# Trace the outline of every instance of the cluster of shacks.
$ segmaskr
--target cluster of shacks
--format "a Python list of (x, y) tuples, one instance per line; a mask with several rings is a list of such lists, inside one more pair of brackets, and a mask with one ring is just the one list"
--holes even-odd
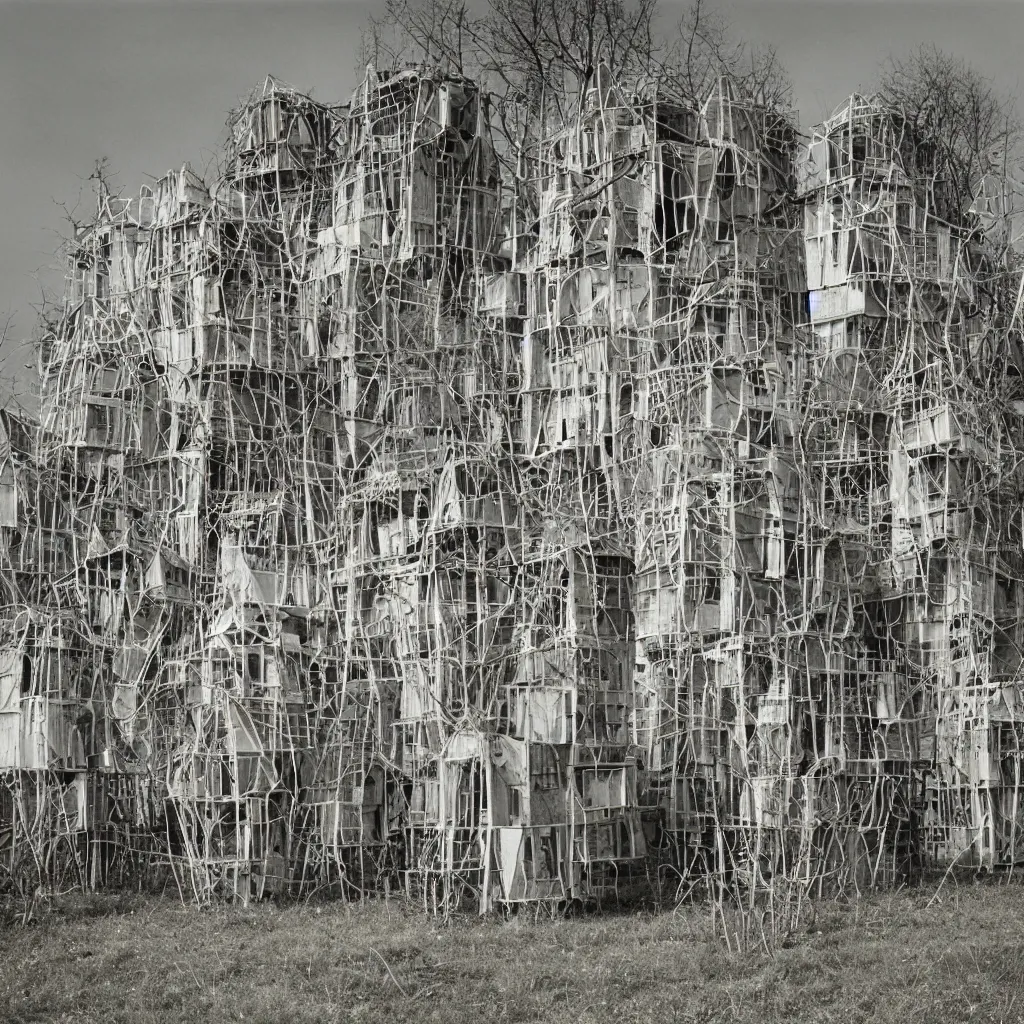
[(40, 422), (1, 413), (0, 884), (118, 885), (142, 877), (175, 881), (187, 899), (402, 887), (442, 906), (601, 898), (626, 880), (714, 877), (756, 890), (785, 880), (823, 889), (902, 882), (928, 863), (1008, 866), (1021, 859), (1024, 370), (1016, 266), (979, 223), (950, 207), (935, 151), (897, 113), (856, 95), (806, 142), (786, 115), (741, 99), (725, 79), (698, 105), (597, 77), (570, 124), (537, 135), (503, 176), (475, 84), (420, 67), (389, 75), (370, 70), (349, 104), (330, 108), (269, 80), (233, 118), (219, 179), (210, 186), (185, 167), (128, 202), (102, 194), (98, 219), (75, 238), (62, 321), (42, 344)]

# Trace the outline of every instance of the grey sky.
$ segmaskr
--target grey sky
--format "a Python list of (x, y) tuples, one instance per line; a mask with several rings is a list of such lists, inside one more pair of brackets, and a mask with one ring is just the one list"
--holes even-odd
[[(73, 205), (96, 158), (106, 156), (127, 190), (188, 160), (201, 170), (216, 149), (227, 111), (269, 72), (325, 100), (344, 100), (355, 83), (359, 33), (373, 0), (106, 0), (0, 0), (0, 178), (3, 220), (0, 229), (0, 326), (5, 312), (14, 313), (14, 336), (28, 335), (42, 281), (52, 288), (59, 284), (57, 273), (47, 271), (63, 220), (54, 198)], [(729, 0), (725, 3), (737, 32), (752, 41), (774, 44), (794, 80), (797, 106), (806, 125), (817, 121), (853, 89), (870, 86), (877, 65), (889, 52), (902, 52), (925, 40), (967, 58), (1007, 90), (1019, 91), (1019, 52), (1024, 41), (1024, 1), (995, 3), (977, 0)], [(675, 22), (688, 0), (662, 0), (667, 22)], [(27, 351), (9, 352), (8, 369), (27, 361)]]

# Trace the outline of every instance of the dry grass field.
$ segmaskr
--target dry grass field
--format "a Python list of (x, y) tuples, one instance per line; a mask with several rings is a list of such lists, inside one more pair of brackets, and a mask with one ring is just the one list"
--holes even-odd
[(296, 1024), (342, 1021), (459, 1024), (463, 1022), (567, 1024), (661, 1022), (898, 1022), (1024, 1022), (1024, 889), (1016, 885), (952, 887), (947, 883), (936, 896), (935, 888), (869, 896), (842, 905), (822, 903), (806, 928), (773, 952), (732, 953), (712, 934), (706, 909), (692, 908), (674, 913), (616, 913), (552, 920), (523, 915), (507, 920), (461, 917), (445, 924), (401, 903), (229, 906), (203, 910), (156, 898), (95, 896), (71, 898), (41, 908), (27, 926), (8, 917), (0, 934), (0, 1021), (138, 1023), (142, 1022), (239, 1021)]

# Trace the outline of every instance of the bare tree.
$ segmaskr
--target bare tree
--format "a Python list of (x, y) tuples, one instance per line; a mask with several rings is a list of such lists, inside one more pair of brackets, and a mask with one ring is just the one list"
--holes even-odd
[(496, 72), (511, 86), (520, 88), (543, 110), (564, 117), (585, 93), (602, 63), (613, 73), (627, 76), (649, 73), (657, 56), (652, 29), (657, 0), (497, 0), (491, 0), (485, 43), (494, 60)]
[(445, 71), (461, 75), (478, 75), (481, 69), (476, 50), (480, 29), (480, 19), (470, 16), (465, 0), (385, 0), (382, 14), (368, 18), (362, 34), (361, 58), (364, 63), (372, 63), (379, 68), (394, 69), (411, 60), (436, 65)]
[(649, 73), (658, 57), (653, 28), (658, 0), (490, 0), (481, 14), (473, 16), (464, 0), (386, 0), (383, 14), (369, 20), (363, 39), (363, 55), (379, 66), (395, 65), (410, 59), (438, 65), (441, 69), (476, 78), (495, 106), (498, 131), (515, 138), (525, 125), (566, 118), (590, 86), (599, 65), (625, 76)]
[[(370, 19), (363, 37), (363, 56), (377, 67), (395, 69), (405, 62), (423, 62), (476, 79), (489, 105), (498, 158), (508, 179), (518, 180), (524, 167), (520, 157), (532, 141), (567, 122), (583, 100), (602, 66), (621, 80), (659, 80), (680, 102), (701, 103), (720, 75), (728, 75), (744, 93), (775, 108), (786, 104), (792, 89), (773, 50), (759, 50), (733, 38), (727, 19), (706, 0), (695, 0), (674, 33), (661, 37), (659, 0), (489, 0), (479, 13), (472, 13), (466, 0), (385, 0), (383, 14)], [(532, 193), (528, 181), (520, 180), (519, 198), (530, 205)]]
[(675, 34), (660, 56), (659, 67), (661, 79), (675, 87), (677, 92), (698, 102), (705, 97), (720, 76), (727, 76), (743, 94), (772, 109), (788, 108), (792, 99), (792, 84), (774, 49), (766, 46), (756, 46), (736, 37), (725, 13), (705, 0), (695, 0), (678, 24)]
[(773, 107), (787, 103), (792, 89), (773, 49), (756, 48), (734, 38), (727, 18), (707, 0), (695, 0), (674, 31), (659, 40), (660, 0), (491, 0), (478, 16), (471, 15), (464, 0), (386, 0), (382, 16), (371, 18), (364, 36), (364, 55), (380, 66), (411, 59), (439, 64), (442, 68), (477, 78), (495, 102), (500, 117), (514, 103), (528, 111), (530, 118), (566, 118), (587, 90), (601, 64), (620, 78), (658, 77), (685, 99), (699, 103), (720, 75), (728, 75), (743, 91)]
[(936, 147), (940, 172), (947, 178), (957, 210), (963, 213), (968, 209), (983, 177), (991, 164), (1010, 159), (1022, 140), (1022, 126), (1012, 98), (1001, 94), (988, 79), (965, 61), (931, 45), (923, 44), (904, 57), (889, 57), (880, 72), (879, 92), (882, 99), (902, 112), (920, 139)]

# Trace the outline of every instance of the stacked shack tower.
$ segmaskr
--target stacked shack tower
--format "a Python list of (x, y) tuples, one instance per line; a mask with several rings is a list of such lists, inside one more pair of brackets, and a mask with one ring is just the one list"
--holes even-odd
[(803, 184), (810, 314), (815, 354), (805, 416), (808, 460), (822, 478), (823, 584), (857, 598), (848, 608), (864, 646), (865, 669), (845, 708), (860, 708), (844, 725), (846, 772), (866, 785), (858, 800), (860, 818), (912, 826), (914, 853), (936, 863), (1014, 864), (1020, 854), (1020, 694), (1022, 545), (1019, 459), (1021, 354), (1019, 325), (1011, 317), (1019, 276), (1006, 255), (966, 228), (950, 197), (933, 148), (923, 145), (900, 115), (856, 95), (814, 134)]
[[(515, 492), (506, 484), (512, 452), (504, 380), (515, 376), (519, 349), (499, 327), (491, 331), (480, 315), (477, 282), (494, 271), (499, 197), (497, 167), (475, 84), (413, 69), (390, 77), (370, 72), (348, 110), (348, 145), (335, 170), (332, 222), (320, 235), (317, 265), (308, 286), (315, 336), (340, 391), (341, 429), (337, 462), (342, 492), (328, 540), (324, 611), (331, 666), (323, 695), (339, 705), (332, 728), (338, 737), (340, 770), (358, 774), (345, 790), (362, 793), (365, 820), (368, 769), (375, 799), (386, 805), (391, 862), (405, 886), (449, 895), (466, 884), (479, 891), (490, 855), (487, 788), (492, 778), (488, 723), (495, 720), (509, 632), (506, 530), (516, 522)], [(321, 826), (320, 839), (363, 850), (367, 838), (359, 828)], [(323, 812), (329, 819), (337, 795), (328, 791)], [(375, 838), (385, 839), (382, 819)]]
[(220, 177), (208, 185), (186, 166), (127, 202), (101, 194), (98, 218), (74, 239), (63, 315), (42, 345), (40, 421), (0, 413), (0, 865), (6, 885), (120, 884), (139, 875), (174, 880), (187, 898), (403, 888), (437, 907), (604, 898), (624, 880), (713, 877), (750, 891), (891, 884), (928, 863), (1010, 866), (1020, 858), (1021, 428), (1024, 400), (1015, 264), (952, 208), (933, 152), (898, 115), (856, 95), (817, 131), (803, 156), (791, 118), (743, 99), (724, 79), (698, 103), (597, 73), (567, 122), (536, 124), (510, 178), (491, 140), (485, 99), (472, 81), (418, 66), (391, 75), (371, 69), (347, 106), (324, 106), (269, 79), (232, 118)]
[(785, 117), (740, 100), (723, 80), (697, 113), (659, 106), (651, 208), (651, 325), (639, 349), (633, 391), (633, 428), (638, 452), (632, 493), (635, 506), (637, 632), (642, 652), (651, 801), (660, 809), (662, 856), (679, 869), (725, 872), (758, 856), (776, 856), (779, 836), (791, 825), (791, 785), (796, 766), (790, 723), (799, 710), (799, 680), (787, 677), (781, 666), (789, 645), (796, 654), (815, 627), (804, 620), (799, 566), (785, 558), (797, 532), (794, 439), (799, 427), (797, 403), (805, 356), (801, 309), (802, 262), (791, 183), (796, 131)]

